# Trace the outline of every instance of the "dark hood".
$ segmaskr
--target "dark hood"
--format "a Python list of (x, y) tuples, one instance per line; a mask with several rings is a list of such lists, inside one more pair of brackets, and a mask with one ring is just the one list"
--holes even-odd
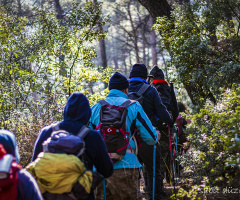
[(154, 66), (152, 70), (150, 71), (150, 75), (153, 75), (154, 76), (154, 80), (159, 79), (164, 80), (164, 74), (162, 70), (157, 67), (159, 66)]
[(63, 119), (65, 121), (74, 121), (79, 122), (84, 125), (87, 125), (91, 116), (91, 110), (88, 99), (86, 98), (84, 94), (80, 93), (73, 93), (69, 98), (67, 102), (64, 110)]

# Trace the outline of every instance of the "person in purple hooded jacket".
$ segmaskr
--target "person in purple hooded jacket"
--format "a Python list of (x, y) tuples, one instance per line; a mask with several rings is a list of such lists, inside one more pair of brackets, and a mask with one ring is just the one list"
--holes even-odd
[[(101, 136), (97, 131), (91, 130), (88, 134), (84, 139), (86, 147), (85, 154), (85, 165), (87, 169), (92, 170), (94, 165), (97, 172), (99, 172), (102, 176), (106, 178), (110, 177), (113, 173), (113, 164), (108, 154), (106, 146)], [(66, 104), (63, 115), (63, 119), (60, 123), (59, 126), (61, 130), (64, 130), (74, 135), (78, 133), (81, 128), (85, 125), (87, 125), (91, 116), (91, 111), (88, 99), (81, 93), (73, 93), (69, 98)], [(43, 128), (40, 133), (35, 143), (34, 152), (33, 151), (32, 162), (36, 159), (39, 153), (43, 151), (42, 143), (51, 136), (53, 130), (51, 125), (50, 125)], [(88, 199), (94, 199), (94, 194), (91, 194)]]

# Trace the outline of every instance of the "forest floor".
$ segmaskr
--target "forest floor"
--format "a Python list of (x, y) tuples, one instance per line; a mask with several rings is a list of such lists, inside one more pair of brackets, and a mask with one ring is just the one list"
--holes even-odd
[[(240, 200), (240, 188), (235, 188), (235, 191), (234, 191), (230, 188), (228, 188), (228, 193), (224, 194), (222, 191), (217, 193), (211, 192), (204, 194), (199, 193), (196, 198), (182, 197), (176, 199), (187, 200), (199, 199), (202, 200)], [(178, 194), (178, 190), (181, 188), (187, 191), (189, 191), (192, 187), (194, 184), (194, 179), (189, 177), (189, 176), (184, 175), (182, 176), (181, 177), (181, 181), (178, 181), (178, 182), (175, 187), (176, 194), (177, 192)], [(163, 183), (164, 185), (164, 189), (166, 193), (166, 196), (164, 196), (164, 200), (168, 200), (175, 199), (174, 196), (172, 199), (171, 197), (174, 193), (174, 187), (167, 183), (165, 179), (164, 179)], [(140, 190), (143, 196), (143, 200), (148, 200), (147, 195), (143, 189), (144, 185), (144, 182), (143, 177), (140, 182)]]

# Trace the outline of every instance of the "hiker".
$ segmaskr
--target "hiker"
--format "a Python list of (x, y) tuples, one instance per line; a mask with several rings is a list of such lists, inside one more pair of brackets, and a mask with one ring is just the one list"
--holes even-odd
[[(109, 92), (105, 100), (100, 101), (92, 107), (92, 116), (90, 120), (90, 126), (94, 129), (99, 129), (104, 138), (104, 139), (107, 144), (109, 153), (114, 163), (114, 172), (112, 176), (106, 180), (106, 195), (108, 200), (138, 200), (143, 198), (139, 190), (139, 171), (142, 167), (137, 158), (134, 151), (135, 150), (137, 151), (138, 146), (131, 139), (135, 132), (138, 130), (143, 141), (144, 141), (149, 145), (153, 145), (158, 141), (159, 137), (155, 127), (153, 127), (142, 107), (138, 102), (129, 100), (128, 97), (128, 91), (129, 83), (125, 76), (117, 72), (110, 78), (109, 85)], [(97, 195), (96, 199), (103, 199), (103, 194), (102, 187), (97, 187)], [(122, 112), (122, 117), (118, 114)], [(119, 142), (123, 145), (118, 145)], [(119, 120), (122, 122), (118, 124)]]
[[(186, 126), (191, 123), (191, 119), (189, 118), (187, 118), (183, 117), (181, 113), (184, 113), (188, 115), (189, 116), (191, 116), (187, 113), (187, 109), (186, 107), (182, 102), (178, 102), (177, 105), (178, 105), (179, 113), (178, 117), (177, 118), (176, 123), (178, 130), (177, 135), (179, 139), (179, 145), (182, 147), (183, 145), (183, 143), (187, 142), (187, 140), (186, 136), (184, 132), (185, 129), (186, 131)], [(183, 150), (182, 148), (180, 149)]]
[[(68, 99), (64, 111), (63, 116), (63, 120), (57, 124), (58, 128), (53, 124), (43, 128), (40, 133), (35, 143), (34, 152), (33, 151), (32, 161), (37, 160), (44, 156), (38, 153), (43, 152), (43, 147), (42, 145), (51, 135), (55, 130), (59, 129), (59, 131), (66, 131), (71, 134), (75, 136), (83, 129), (87, 128), (85, 125), (87, 125), (91, 116), (91, 109), (89, 105), (89, 102), (85, 96), (81, 93), (73, 93)], [(102, 138), (99, 133), (88, 128), (91, 131), (84, 137), (85, 146), (85, 150), (83, 162), (85, 165), (87, 170), (93, 170), (93, 166), (95, 166), (97, 172), (106, 178), (111, 176), (113, 172), (113, 165), (111, 160), (108, 154), (106, 146)], [(66, 174), (61, 170), (68, 170), (69, 173), (73, 172), (72, 167), (76, 168), (76, 165), (81, 167), (80, 159), (73, 155), (66, 156), (66, 155), (57, 154), (54, 156), (62, 156), (68, 160), (57, 160), (59, 164), (51, 166), (51, 163), (48, 164), (48, 168), (43, 166), (42, 170), (46, 170), (51, 172), (51, 168), (55, 169), (62, 173), (65, 178)], [(41, 185), (45, 190), (49, 188), (45, 193), (42, 195), (48, 197), (53, 200), (53, 195), (58, 196), (58, 191), (60, 190), (55, 190), (54, 185), (65, 185), (69, 187), (67, 180), (61, 180), (60, 177), (56, 177), (61, 181), (57, 184), (51, 181), (52, 188), (49, 189), (50, 182), (46, 185), (42, 184)], [(73, 190), (74, 195), (82, 195), (80, 194), (74, 194), (82, 184), (80, 179), (78, 179), (78, 182), (74, 185)], [(66, 193), (61, 195), (65, 199), (69, 198), (70, 194)], [(89, 199), (94, 199), (94, 195), (92, 191), (88, 198)], [(45, 152), (46, 156), (51, 156), (51, 154)], [(82, 177), (78, 175), (72, 178), (80, 178)], [(90, 188), (84, 188), (89, 192)], [(55, 139), (61, 137), (57, 135)], [(73, 161), (69, 160), (71, 156)], [(85, 178), (91, 181), (91, 178)], [(75, 166), (73, 162), (77, 163)], [(53, 177), (51, 180), (54, 181)], [(85, 176), (87, 174), (84, 172)], [(64, 189), (66, 187), (61, 187)], [(52, 140), (54, 136), (53, 134)]]
[(9, 131), (5, 130), (0, 130), (0, 199), (3, 200), (43, 200), (41, 193), (37, 184), (35, 180), (29, 172), (23, 169), (18, 163), (20, 159), (20, 154), (19, 156), (18, 148), (16, 142), (15, 135)]
[[(154, 66), (152, 70), (151, 70), (149, 74), (151, 75), (153, 79), (152, 81), (153, 85), (156, 89), (162, 101), (162, 102), (166, 107), (168, 111), (172, 116), (173, 120), (173, 124), (175, 122), (179, 114), (177, 102), (173, 87), (174, 86), (170, 87), (168, 82), (164, 79), (164, 74), (162, 70), (156, 66)], [(164, 178), (164, 174), (166, 174), (166, 179), (168, 183), (170, 180), (170, 173), (169, 175), (170, 167), (170, 157), (169, 134), (168, 127), (163, 125), (159, 123), (155, 123), (157, 126), (158, 130), (160, 130), (161, 134), (160, 144), (161, 148), (161, 155), (160, 159), (161, 163), (160, 168), (161, 169), (162, 181)], [(172, 126), (171, 128), (172, 132), (176, 131), (176, 128)], [(162, 188), (163, 194), (165, 194), (164, 190)]]
[[(146, 80), (148, 75), (147, 69), (145, 65), (141, 63), (137, 63), (132, 67), (129, 78), (130, 78), (129, 95), (130, 99), (132, 96), (131, 94), (139, 92), (141, 88), (148, 86), (148, 87), (144, 93), (142, 94), (143, 98), (141, 105), (142, 105), (143, 109), (154, 126), (157, 127), (163, 123), (168, 124), (172, 124), (172, 118), (166, 108), (162, 103), (157, 91), (153, 86), (150, 86)], [(142, 147), (139, 148), (138, 155), (139, 159), (144, 165), (146, 173), (144, 177), (146, 183), (149, 199), (152, 199), (153, 173), (153, 147), (142, 141)], [(160, 146), (161, 145), (157, 144), (156, 158), (155, 179), (155, 200), (163, 199), (162, 194), (162, 179), (160, 169), (160, 164), (162, 165), (164, 163), (160, 163)], [(159, 119), (156, 122), (156, 116)]]

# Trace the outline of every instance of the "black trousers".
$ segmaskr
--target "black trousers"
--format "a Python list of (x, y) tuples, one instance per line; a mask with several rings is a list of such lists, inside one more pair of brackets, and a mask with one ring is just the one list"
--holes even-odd
[[(152, 198), (153, 180), (153, 150), (154, 146), (153, 145), (149, 145), (142, 141), (141, 140), (142, 145), (138, 150), (138, 157), (140, 162), (144, 165), (147, 176), (145, 179), (146, 183), (145, 184), (147, 187), (149, 200), (153, 199)], [(161, 175), (160, 166), (160, 157), (161, 149), (159, 143), (157, 143), (156, 146), (156, 156), (155, 175), (155, 200), (161, 200), (163, 199), (162, 194), (162, 181), (163, 179)]]

